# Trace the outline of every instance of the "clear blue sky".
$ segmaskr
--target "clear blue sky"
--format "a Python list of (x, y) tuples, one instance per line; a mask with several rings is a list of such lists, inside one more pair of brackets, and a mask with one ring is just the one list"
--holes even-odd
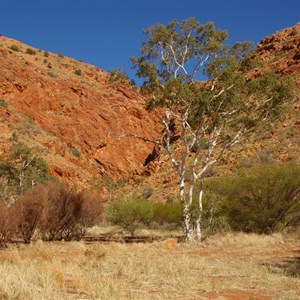
[(154, 0), (26, 0), (0, 0), (0, 33), (5, 36), (10, 37), (37, 48), (56, 53), (62, 53), (67, 56), (95, 65), (104, 70), (123, 68), (133, 79), (134, 73), (128, 60), (130, 56), (138, 55), (143, 36), (140, 30), (158, 22), (165, 24), (175, 18), (181, 20), (190, 17), (195, 17), (202, 23), (213, 20), (217, 28), (227, 29), (231, 42), (249, 40), (256, 43), (266, 36), (284, 28), (292, 26), (300, 21), (300, 0), (294, 0)]

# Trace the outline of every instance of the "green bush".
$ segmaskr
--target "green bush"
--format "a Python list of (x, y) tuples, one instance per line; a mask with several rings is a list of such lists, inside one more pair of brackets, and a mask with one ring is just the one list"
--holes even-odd
[(78, 75), (78, 76), (82, 75), (82, 73), (80, 69), (76, 69), (74, 72), (74, 74)]
[(74, 148), (71, 149), (71, 154), (76, 157), (79, 158), (80, 158), (81, 154), (80, 151)]
[(36, 51), (31, 48), (27, 48), (26, 51), (27, 54), (34, 55), (36, 54)]
[(16, 45), (15, 44), (11, 46), (10, 49), (17, 52), (20, 51), (20, 48)]
[(141, 196), (141, 198), (146, 200), (150, 198), (153, 195), (154, 191), (152, 187), (150, 186), (146, 186), (143, 190)]
[(226, 178), (221, 181), (212, 184), (212, 188), (220, 195), (224, 197), (224, 211), (228, 217), (228, 220), (232, 229), (239, 231), (262, 233), (271, 233), (287, 227), (300, 225), (300, 166), (295, 162), (291, 161), (286, 163), (268, 164), (268, 163), (257, 165), (253, 167), (241, 169), (236, 176), (230, 178)]
[(5, 108), (9, 107), (8, 106), (7, 102), (3, 99), (0, 99), (0, 106), (4, 107)]
[[(41, 157), (37, 156), (33, 148), (29, 148), (26, 144), (21, 143), (17, 143), (12, 145), (10, 156), (12, 162), (6, 165), (6, 170), (9, 170), (9, 172), (14, 171), (19, 181), (18, 185), (20, 189), (19, 194), (23, 194), (23, 190), (28, 189), (33, 186), (33, 183), (44, 183), (49, 180), (48, 165)], [(6, 176), (10, 176), (10, 173), (7, 173)], [(11, 167), (11, 163), (15, 167), (13, 168)]]
[(49, 56), (49, 52), (45, 51), (44, 52), (44, 57), (48, 57)]
[(115, 69), (108, 71), (109, 77), (109, 82), (111, 83), (115, 83), (119, 82), (121, 83), (125, 83), (129, 82), (129, 80), (127, 74), (124, 70), (120, 69), (114, 70)]
[(130, 232), (131, 235), (134, 235), (135, 230), (142, 225), (148, 226), (153, 221), (154, 213), (154, 208), (152, 203), (148, 201), (142, 200), (137, 200), (133, 199), (131, 200), (122, 200), (114, 202), (109, 206), (106, 212), (107, 216), (107, 220), (112, 223), (111, 224), (120, 226), (124, 229)]
[[(222, 199), (215, 194), (211, 192), (207, 191), (204, 195), (203, 200), (203, 210), (201, 219), (201, 223), (203, 234), (203, 236), (207, 236), (215, 234), (219, 232), (225, 231), (229, 229), (227, 217), (223, 209), (223, 204)], [(183, 220), (183, 213), (182, 206), (180, 202), (176, 202), (172, 203), (154, 203), (155, 212), (153, 221), (157, 224), (164, 226), (179, 228), (182, 224)], [(199, 212), (197, 199), (194, 199), (191, 212), (193, 219), (196, 219), (196, 216)], [(196, 226), (196, 223), (191, 225)]]
[(178, 227), (182, 225), (182, 219), (183, 221), (182, 214), (182, 207), (180, 203), (155, 203), (154, 208), (154, 216), (153, 221), (158, 224), (161, 225), (173, 225), (176, 227)]
[[(203, 208), (201, 220), (201, 225), (203, 233), (203, 237), (205, 237), (229, 230), (230, 228), (228, 220), (228, 215), (227, 217), (226, 212), (224, 209), (223, 198), (216, 194), (208, 190), (205, 191), (203, 198)], [(192, 214), (196, 214), (198, 211), (198, 202), (194, 200), (192, 208)]]
[(52, 68), (52, 64), (49, 62), (47, 66), (50, 70)]
[(48, 76), (53, 77), (51, 78), (55, 78), (58, 76), (53, 72), (48, 72)]

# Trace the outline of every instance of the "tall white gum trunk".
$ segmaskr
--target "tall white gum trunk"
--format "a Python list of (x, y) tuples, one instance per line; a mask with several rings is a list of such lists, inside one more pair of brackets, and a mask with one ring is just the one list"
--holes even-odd
[(196, 239), (197, 241), (201, 241), (202, 237), (201, 221), (203, 209), (203, 189), (204, 181), (204, 177), (202, 174), (199, 187), (198, 204), (198, 213), (196, 221)]
[(188, 203), (184, 202), (183, 205), (183, 220), (184, 218), (183, 224), (184, 228), (185, 240), (188, 242), (192, 242), (194, 239), (193, 233), (193, 229), (191, 225), (191, 216), (190, 207)]

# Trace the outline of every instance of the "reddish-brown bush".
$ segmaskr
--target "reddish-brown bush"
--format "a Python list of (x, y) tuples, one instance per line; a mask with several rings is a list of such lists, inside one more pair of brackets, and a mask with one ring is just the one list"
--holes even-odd
[(41, 226), (42, 219), (44, 215), (45, 211), (47, 195), (47, 191), (45, 187), (39, 186), (25, 192), (18, 200), (15, 205), (13, 211), (13, 216), (14, 222), (16, 226), (17, 233), (21, 236), (25, 243), (29, 243), (31, 240), (34, 234), (38, 232)]
[(45, 216), (42, 229), (43, 238), (49, 240), (59, 240), (63, 239), (67, 240), (78, 239), (84, 234), (87, 227), (95, 224), (95, 222), (99, 221), (101, 217), (102, 206), (99, 199), (88, 196), (81, 192), (76, 191), (63, 185), (57, 186), (49, 186)]
[(28, 190), (9, 207), (6, 206), (3, 201), (0, 201), (0, 246), (5, 246), (13, 237), (22, 238), (25, 243), (29, 243), (36, 234), (40, 233), (41, 238), (47, 240), (59, 240), (64, 239), (66, 240), (79, 239), (85, 234), (88, 227), (92, 226), (101, 221), (103, 208), (101, 198), (95, 194), (79, 192), (66, 186), (59, 184), (51, 184), (47, 186), (38, 186)]
[(14, 228), (13, 228), (10, 216), (11, 209), (5, 205), (1, 199), (0, 200), (0, 247), (5, 247), (8, 241), (9, 242), (11, 240), (14, 230)]
[(82, 196), (83, 198), (81, 215), (79, 221), (80, 228), (82, 237), (86, 232), (87, 228), (97, 224), (98, 223), (102, 220), (103, 215), (103, 211), (102, 198), (96, 193), (83, 193)]

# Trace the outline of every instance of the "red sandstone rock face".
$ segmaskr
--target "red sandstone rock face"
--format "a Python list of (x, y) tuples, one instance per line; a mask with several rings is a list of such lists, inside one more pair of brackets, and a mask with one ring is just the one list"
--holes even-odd
[[(18, 114), (22, 126), (22, 117), (27, 116), (27, 122), (41, 130), (42, 134), (27, 136), (26, 142), (31, 141), (52, 153), (44, 158), (49, 162), (51, 173), (56, 176), (65, 177), (75, 181), (89, 181), (82, 174), (82, 170), (87, 171), (87, 176), (96, 176), (100, 177), (105, 174), (113, 178), (129, 177), (143, 172), (146, 159), (153, 150), (153, 145), (132, 137), (128, 137), (129, 133), (156, 140), (161, 130), (159, 124), (153, 115), (145, 110), (144, 102), (136, 91), (128, 86), (121, 85), (113, 86), (109, 83), (107, 74), (96, 67), (50, 53), (48, 56), (42, 52), (37, 50), (35, 55), (26, 54), (27, 46), (16, 41), (0, 36), (0, 98), (5, 100), (8, 104), (7, 113)], [(9, 48), (14, 44), (18, 45), (20, 49), (19, 53)], [(9, 130), (9, 120), (7, 120), (7, 136), (13, 133), (13, 129)], [(76, 75), (74, 70), (81, 70), (81, 75)], [(25, 138), (19, 134), (19, 138)]]
[(285, 75), (295, 75), (296, 84), (300, 89), (300, 26), (300, 22), (294, 26), (289, 28), (284, 29), (263, 39), (258, 45), (257, 50), (257, 56), (267, 63), (269, 68), (273, 68), (275, 70), (279, 73)]

